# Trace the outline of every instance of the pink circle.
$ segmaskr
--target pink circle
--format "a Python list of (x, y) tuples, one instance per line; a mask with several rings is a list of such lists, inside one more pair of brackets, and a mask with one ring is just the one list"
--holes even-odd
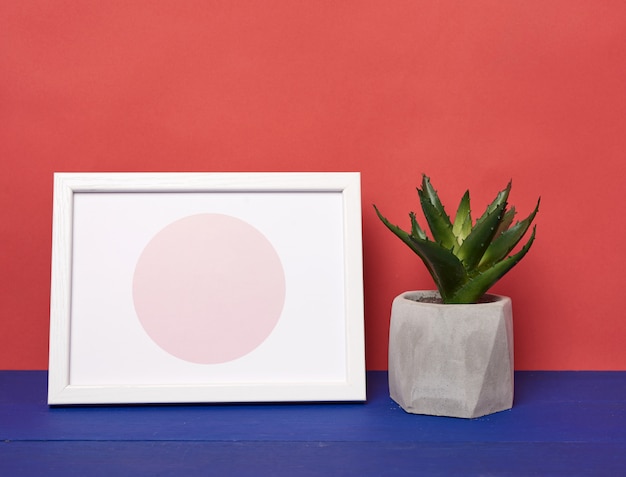
[(260, 345), (271, 333), (280, 318), (285, 298), (285, 277), (279, 256), (267, 238), (254, 227), (235, 217), (218, 214), (200, 214), (187, 217), (174, 222), (157, 233), (144, 249), (136, 265), (133, 282), (133, 296), (136, 313), (145, 331), (158, 346), (174, 356), (193, 363), (210, 364), (224, 363), (246, 355)]

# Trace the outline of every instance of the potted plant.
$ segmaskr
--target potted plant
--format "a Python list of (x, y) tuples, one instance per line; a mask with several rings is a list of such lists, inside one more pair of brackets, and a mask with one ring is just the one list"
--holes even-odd
[(384, 224), (421, 258), (437, 286), (437, 291), (413, 291), (402, 293), (393, 300), (389, 336), (389, 385), (391, 397), (406, 411), (410, 413), (473, 418), (511, 408), (513, 403), (513, 329), (511, 299), (507, 297), (487, 294), (489, 289), (527, 254), (535, 238), (535, 227), (524, 246), (512, 255), (513, 250), (529, 229), (538, 211), (539, 203), (528, 217), (514, 224), (515, 208), (507, 205), (512, 182), (494, 198), (477, 222), (472, 221), (469, 190), (463, 195), (453, 221), (447, 214), (428, 177), (423, 175), (421, 187), (417, 189), (421, 206), (430, 230), (431, 238), (419, 225), (414, 212), (410, 213), (410, 232), (405, 231), (387, 220), (374, 205), (377, 215)]

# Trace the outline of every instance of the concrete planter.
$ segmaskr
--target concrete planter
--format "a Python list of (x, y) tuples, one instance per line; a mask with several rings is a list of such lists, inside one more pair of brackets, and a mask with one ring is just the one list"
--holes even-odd
[(447, 305), (417, 301), (438, 296), (436, 292), (422, 291), (412, 291), (401, 294), (394, 299), (392, 307), (389, 348), (389, 379), (390, 395), (405, 411), (412, 413), (467, 418), (474, 418), (511, 408), (513, 403), (513, 329), (511, 299), (507, 297), (487, 295), (489, 302), (469, 305)]

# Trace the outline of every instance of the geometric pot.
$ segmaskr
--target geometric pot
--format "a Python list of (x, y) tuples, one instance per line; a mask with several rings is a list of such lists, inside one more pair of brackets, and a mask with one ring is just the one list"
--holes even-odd
[(389, 343), (389, 386), (391, 398), (408, 413), (467, 418), (474, 418), (511, 408), (513, 404), (514, 379), (512, 306), (510, 298), (496, 295), (485, 295), (485, 303), (469, 304), (445, 304), (427, 302), (440, 296), (435, 291), (410, 291), (395, 297), (392, 306)]

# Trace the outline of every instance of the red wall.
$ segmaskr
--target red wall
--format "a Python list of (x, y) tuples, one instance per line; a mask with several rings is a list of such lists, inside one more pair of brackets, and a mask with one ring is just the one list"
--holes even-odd
[(622, 305), (626, 259), (626, 222), (622, 217), (626, 145), (626, 2), (566, 0), (390, 1), (183, 1), (179, 0), (113, 1), (4, 1), (0, 8), (0, 369), (45, 369), (47, 365), (52, 175), (56, 171), (362, 171), (367, 348), (368, 369), (385, 369), (389, 305), (395, 295), (407, 289), (433, 288), (423, 265), (377, 221), (370, 206), (374, 202), (395, 222), (406, 223), (408, 211), (417, 207), (415, 189), (422, 172), (428, 173), (452, 209), (466, 188), (472, 189), (477, 214), (511, 177), (514, 183), (511, 201), (525, 215), (542, 195), (536, 244), (526, 259), (493, 290), (513, 297), (517, 369), (626, 369), (626, 319)]

